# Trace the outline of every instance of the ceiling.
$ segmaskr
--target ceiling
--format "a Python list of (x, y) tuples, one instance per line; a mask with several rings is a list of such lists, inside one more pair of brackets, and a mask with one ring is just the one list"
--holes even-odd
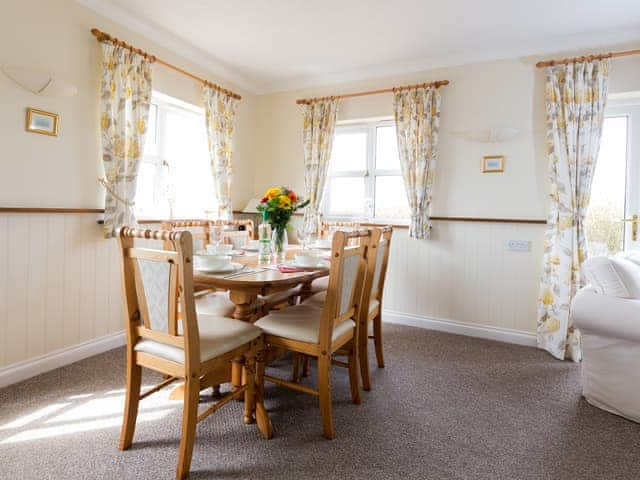
[(636, 40), (640, 41), (640, 0), (350, 0), (179, 0), (77, 0), (93, 9), (208, 68), (254, 93), (263, 93), (309, 87), (323, 84), (424, 70), (431, 68), (504, 58), (548, 53), (584, 47), (595, 47)]

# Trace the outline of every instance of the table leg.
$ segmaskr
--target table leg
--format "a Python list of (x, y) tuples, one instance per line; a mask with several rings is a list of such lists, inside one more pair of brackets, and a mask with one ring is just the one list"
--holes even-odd
[(258, 292), (238, 291), (231, 290), (229, 295), (230, 300), (235, 304), (235, 310), (232, 316), (236, 319), (246, 321), (251, 321), (254, 316), (257, 303)]
[[(236, 306), (233, 316), (236, 319), (249, 322), (254, 318), (257, 301), (258, 293), (244, 290), (240, 291), (231, 290), (229, 294), (229, 298)], [(244, 358), (233, 359), (232, 366), (232, 373), (231, 378), (232, 388), (233, 392), (243, 385), (243, 370)], [(238, 400), (243, 401), (240, 397)]]
[(312, 282), (307, 282), (302, 284), (302, 288), (300, 294), (300, 298), (302, 302), (313, 295), (312, 288)]

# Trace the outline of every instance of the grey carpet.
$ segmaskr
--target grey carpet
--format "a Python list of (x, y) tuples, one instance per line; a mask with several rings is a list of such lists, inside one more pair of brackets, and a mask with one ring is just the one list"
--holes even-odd
[[(558, 479), (640, 479), (640, 426), (591, 406), (580, 396), (579, 365), (555, 360), (540, 350), (387, 324), (385, 328), (387, 369), (373, 369), (374, 391), (364, 394), (362, 406), (351, 404), (346, 371), (336, 367), (333, 373), (336, 440), (322, 439), (316, 398), (271, 385), (267, 386), (267, 402), (276, 435), (270, 441), (262, 440), (255, 427), (242, 424), (241, 404), (234, 402), (198, 425), (191, 478), (196, 479)], [(122, 395), (124, 350), (118, 349), (0, 390), (0, 479), (33, 479), (174, 478), (181, 420), (181, 404), (169, 401), (165, 390), (144, 400), (132, 451), (117, 451)], [(152, 373), (145, 378), (147, 385), (158, 378)]]

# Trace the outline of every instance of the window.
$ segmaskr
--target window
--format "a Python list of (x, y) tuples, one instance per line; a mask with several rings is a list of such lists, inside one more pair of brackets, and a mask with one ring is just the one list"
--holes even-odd
[(139, 170), (136, 197), (136, 213), (139, 218), (200, 218), (210, 216), (211, 212), (217, 212), (214, 186), (210, 166), (204, 113), (203, 109), (153, 91), (144, 155)]
[(386, 220), (407, 220), (410, 215), (398, 157), (395, 125), (389, 121), (337, 126), (336, 130), (331, 157), (323, 210), (325, 216), (337, 218), (354, 218)]
[(621, 221), (625, 214), (625, 192), (627, 161), (628, 129), (628, 116), (609, 116), (604, 121), (600, 149), (593, 180), (590, 200), (585, 223), (589, 252), (591, 256), (616, 254), (624, 249), (624, 225)]

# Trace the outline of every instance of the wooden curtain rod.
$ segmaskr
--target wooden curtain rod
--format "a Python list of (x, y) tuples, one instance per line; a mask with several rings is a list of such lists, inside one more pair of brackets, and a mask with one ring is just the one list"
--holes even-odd
[(412, 89), (433, 87), (437, 88), (441, 86), (445, 86), (449, 84), (449, 80), (443, 80), (439, 81), (435, 81), (426, 83), (402, 86), (368, 91), (358, 92), (333, 96), (319, 97), (295, 100), (297, 104), (310, 104), (319, 101), (328, 100), (332, 100), (355, 97), (380, 94), (393, 92)]
[(182, 69), (142, 50), (134, 47), (131, 45), (95, 28), (90, 31), (100, 42), (109, 42), (113, 44), (130, 50), (143, 56), (151, 62), (155, 62), (188, 77), (238, 100), (242, 98), (239, 94), (208, 81)]
[(540, 68), (545, 67), (552, 66), (560, 64), (566, 64), (578, 62), (590, 61), (603, 59), (608, 58), (614, 58), (640, 54), (640, 49), (634, 49), (636, 50), (631, 50), (615, 52), (611, 52), (597, 55), (593, 55), (574, 57), (566, 58), (558, 60), (554, 60), (542, 61), (536, 63), (536, 67)]

